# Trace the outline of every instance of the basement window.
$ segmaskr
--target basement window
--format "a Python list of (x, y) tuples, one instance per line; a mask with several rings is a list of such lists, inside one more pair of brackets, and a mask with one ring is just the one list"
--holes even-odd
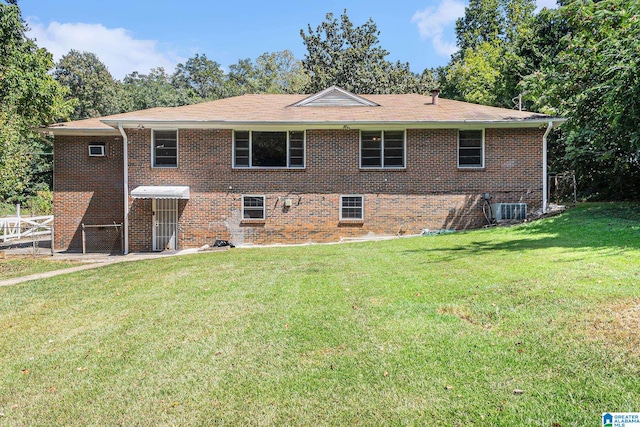
[(361, 221), (364, 220), (363, 201), (363, 196), (359, 195), (343, 195), (340, 199), (340, 220), (357, 220)]
[(266, 219), (265, 202), (265, 196), (261, 195), (246, 195), (242, 197), (242, 220), (262, 220)]
[(105, 155), (105, 145), (103, 144), (93, 144), (88, 147), (90, 157), (104, 157)]
[(405, 135), (404, 131), (362, 131), (360, 137), (360, 168), (405, 168)]
[(239, 168), (305, 168), (305, 131), (234, 131), (234, 167)]
[(484, 130), (459, 130), (458, 137), (458, 168), (484, 168)]

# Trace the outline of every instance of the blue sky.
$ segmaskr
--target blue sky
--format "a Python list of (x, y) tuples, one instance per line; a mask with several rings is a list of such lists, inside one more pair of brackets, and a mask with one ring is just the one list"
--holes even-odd
[[(338, 17), (346, 7), (350, 19), (356, 25), (362, 25), (371, 17), (381, 33), (379, 37), (381, 46), (390, 52), (388, 60), (409, 62), (413, 71), (420, 72), (426, 68), (445, 65), (455, 49), (455, 19), (463, 15), (469, 0), (453, 0), (385, 1), (370, 0), (278, 1), (273, 2), (245, 0), (219, 2), (214, 0), (151, 1), (121, 0), (22, 0), (18, 3), (31, 29), (29, 36), (37, 39), (38, 45), (47, 48), (57, 60), (71, 49), (93, 52), (105, 63), (115, 78), (120, 79), (132, 71), (147, 73), (151, 68), (162, 66), (170, 73), (178, 62), (182, 62), (198, 53), (218, 62), (225, 68), (241, 59), (248, 58), (254, 59), (262, 53), (289, 49), (301, 60), (306, 51), (299, 33), (309, 23), (314, 30), (325, 18), (326, 13), (331, 12)], [(539, 7), (553, 7), (556, 0), (537, 0)]]

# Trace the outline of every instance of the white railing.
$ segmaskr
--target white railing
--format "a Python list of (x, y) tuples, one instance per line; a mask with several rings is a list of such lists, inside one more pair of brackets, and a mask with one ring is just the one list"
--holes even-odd
[(17, 216), (0, 218), (0, 236), (4, 242), (11, 240), (50, 234), (52, 227), (54, 217), (51, 214), (46, 216), (26, 217)]

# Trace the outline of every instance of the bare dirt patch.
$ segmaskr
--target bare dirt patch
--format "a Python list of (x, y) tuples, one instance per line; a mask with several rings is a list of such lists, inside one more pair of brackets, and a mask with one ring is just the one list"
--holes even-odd
[(640, 355), (640, 310), (640, 299), (630, 299), (617, 302), (607, 306), (603, 306), (599, 314), (595, 315), (595, 319), (592, 318), (586, 329), (587, 336), (591, 339), (604, 342), (608, 346), (623, 349), (635, 355)]

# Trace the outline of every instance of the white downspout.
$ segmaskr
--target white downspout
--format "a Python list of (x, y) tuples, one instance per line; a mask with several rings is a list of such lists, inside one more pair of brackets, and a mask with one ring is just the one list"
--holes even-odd
[(543, 213), (547, 213), (548, 193), (548, 180), (547, 176), (548, 162), (547, 156), (548, 152), (547, 145), (547, 138), (554, 125), (553, 121), (550, 121), (545, 132), (543, 136), (543, 185), (542, 198), (543, 196), (542, 205), (542, 209)]
[(129, 194), (128, 189), (129, 185), (128, 170), (128, 138), (124, 130), (121, 121), (118, 125), (118, 128), (123, 138), (123, 160), (124, 172), (123, 176), (124, 180), (124, 223), (123, 227), (124, 241), (124, 255), (127, 255), (129, 252), (129, 217), (128, 219), (129, 211), (129, 199), (128, 201)]

